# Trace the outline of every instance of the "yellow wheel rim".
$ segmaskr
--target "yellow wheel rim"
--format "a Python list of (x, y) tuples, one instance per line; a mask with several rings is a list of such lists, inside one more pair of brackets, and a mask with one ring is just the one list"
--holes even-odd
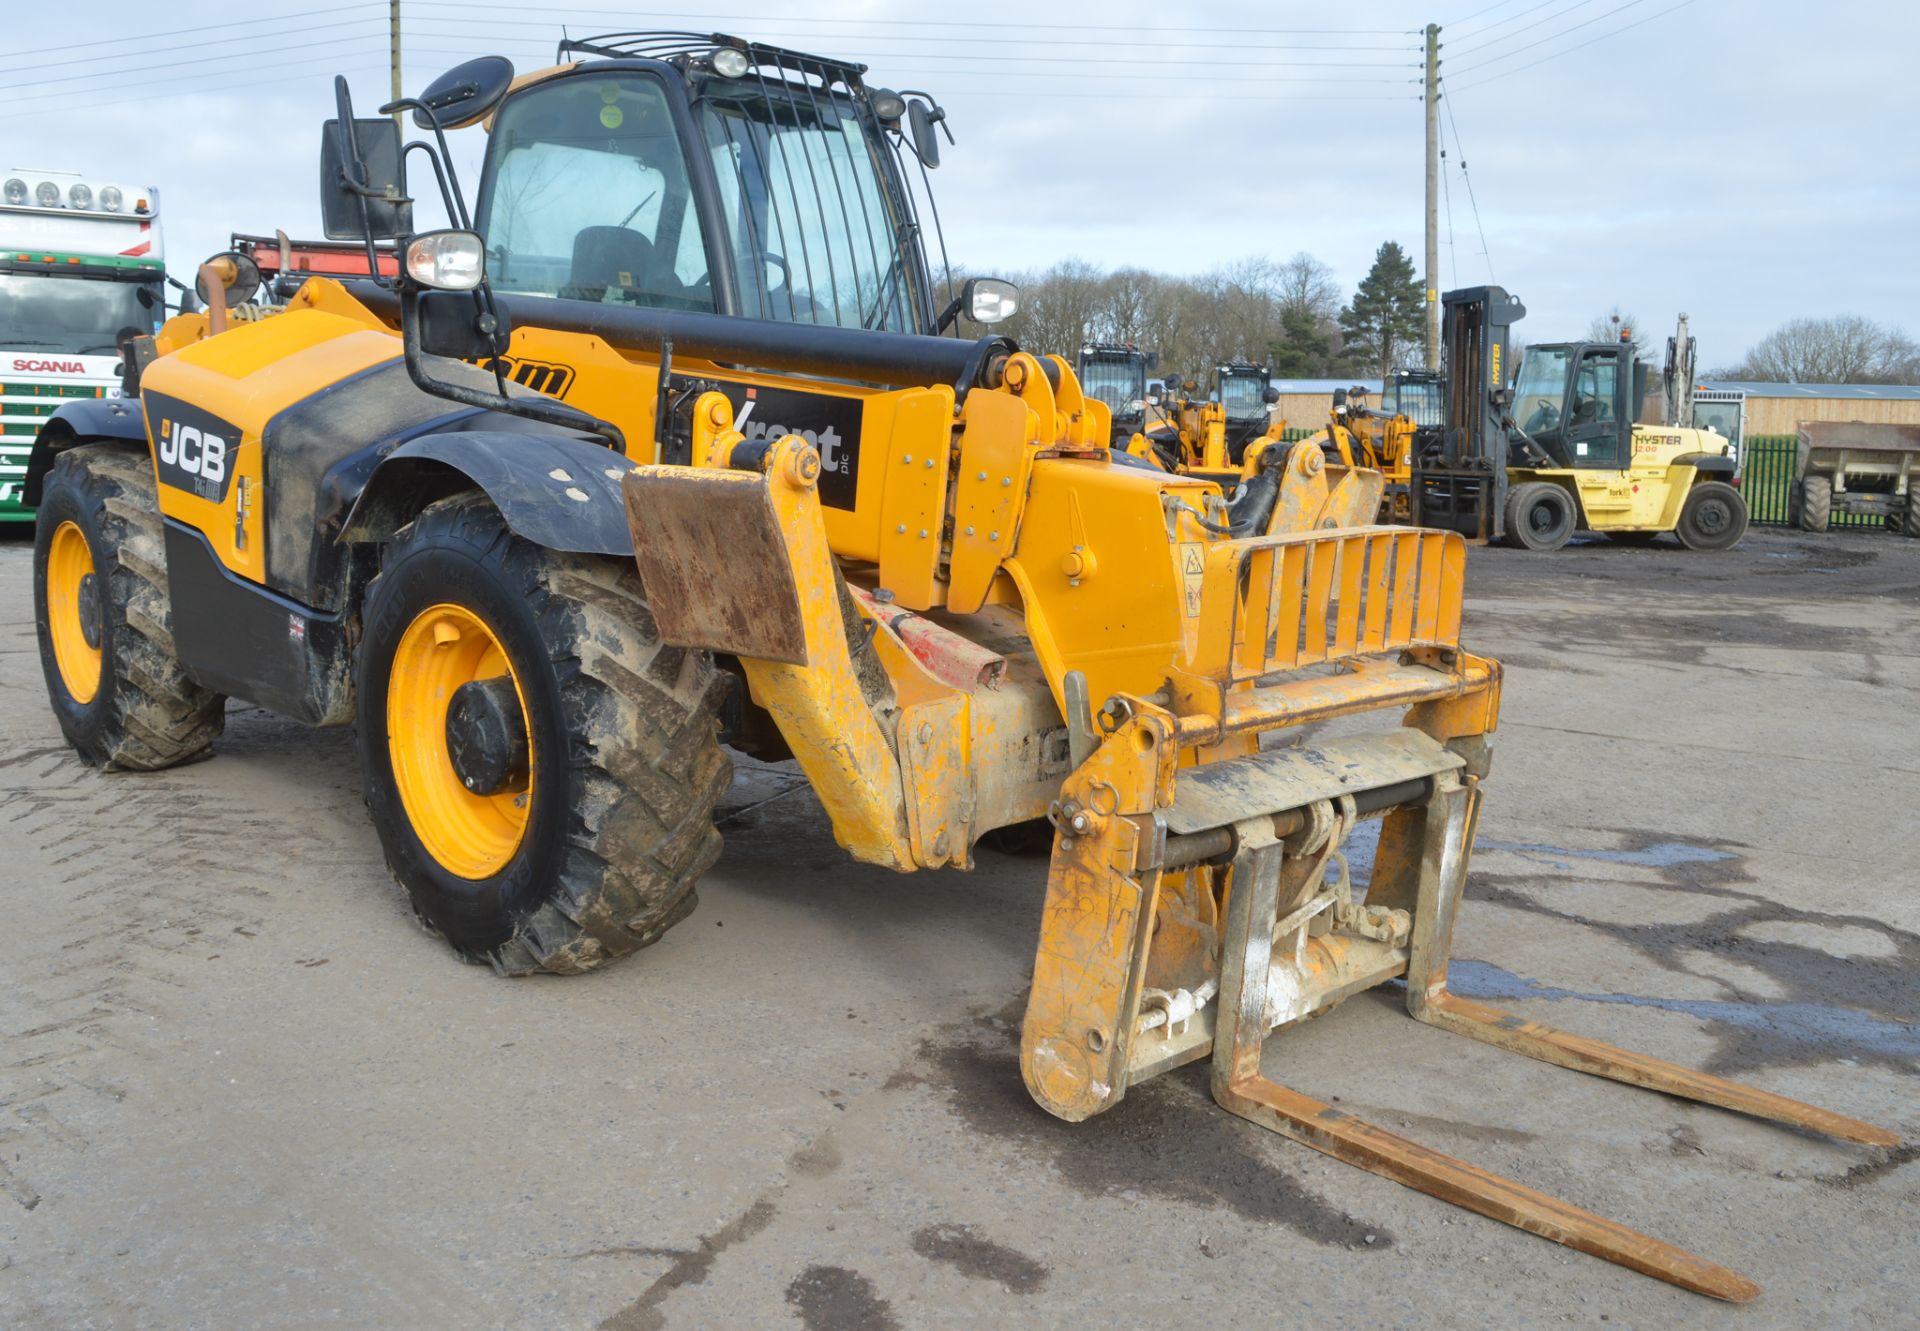
[(468, 682), (506, 678), (512, 681), (530, 737), (524, 692), (495, 633), (476, 614), (461, 606), (443, 603), (424, 609), (407, 628), (393, 656), (388, 684), (387, 723), (390, 760), (399, 794), (411, 826), (428, 853), (448, 871), (466, 880), (486, 879), (509, 865), (525, 836), (532, 800), (531, 759), (526, 790), (487, 795), (468, 790), (454, 768), (447, 741), (447, 715), (455, 691)]
[(76, 704), (89, 704), (98, 692), (103, 670), (101, 593), (91, 552), (82, 530), (70, 519), (57, 526), (49, 547), (46, 572), (46, 607), (54, 655), (64, 687)]

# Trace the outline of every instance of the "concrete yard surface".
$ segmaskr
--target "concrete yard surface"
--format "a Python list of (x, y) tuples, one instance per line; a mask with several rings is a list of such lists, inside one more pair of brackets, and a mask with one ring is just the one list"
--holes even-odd
[[(1079, 1126), (1048, 1119), (1021, 1086), (1015, 1046), (1046, 863), (981, 851), (979, 871), (903, 876), (849, 862), (792, 767), (740, 762), (720, 859), (692, 916), (653, 948), (587, 978), (507, 980), (460, 962), (415, 923), (365, 817), (351, 733), (310, 731), (236, 702), (213, 760), (157, 775), (100, 774), (76, 761), (48, 712), (32, 621), (31, 544), (14, 532), (0, 547), (0, 1327), (553, 1328), (1395, 1327), (1890, 1328), (1912, 1324), (1920, 1269), (1920, 1164), (1913, 1151), (1855, 1148), (1551, 1067), (1412, 1022), (1391, 989), (1365, 994), (1267, 1044), (1268, 1077), (1726, 1265), (1765, 1286), (1752, 1306), (1719, 1305), (1431, 1199), (1262, 1131), (1213, 1106), (1201, 1065), (1135, 1088), (1112, 1113)], [(1585, 541), (1557, 554), (1471, 553), (1466, 643), (1507, 665), (1505, 700), (1471, 885), (1456, 937), (1455, 989), (1527, 1016), (1920, 1134), (1920, 539), (1757, 531), (1724, 556)]]

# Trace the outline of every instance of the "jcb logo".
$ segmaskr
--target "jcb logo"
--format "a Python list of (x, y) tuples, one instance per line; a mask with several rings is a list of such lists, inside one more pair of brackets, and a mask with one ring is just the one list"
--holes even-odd
[(202, 410), (151, 390), (141, 396), (161, 484), (221, 504), (227, 498), (241, 438), (241, 429)]
[(483, 368), (491, 370), (497, 366), (507, 378), (535, 392), (562, 399), (574, 378), (573, 368), (564, 365), (530, 360), (500, 357), (496, 359), (481, 362)]
[(227, 443), (223, 438), (180, 422), (162, 420), (159, 448), (160, 461), (164, 465), (172, 465), (191, 476), (197, 476), (216, 484), (224, 481), (226, 474)]

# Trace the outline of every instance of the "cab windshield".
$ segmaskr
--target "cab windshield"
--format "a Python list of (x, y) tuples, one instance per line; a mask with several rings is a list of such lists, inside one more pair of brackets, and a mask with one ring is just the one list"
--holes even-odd
[(158, 301), (151, 283), (64, 277), (27, 273), (0, 273), (0, 349), (56, 351), (73, 354), (115, 354), (122, 334), (145, 334), (153, 332)]
[(1530, 348), (1523, 354), (1515, 386), (1512, 417), (1519, 429), (1534, 437), (1557, 429), (1563, 424), (1560, 419), (1567, 376), (1568, 350), (1559, 348)]
[(1220, 399), (1226, 414), (1231, 417), (1242, 418), (1256, 416), (1265, 411), (1264, 393), (1267, 386), (1265, 377), (1257, 375), (1233, 374), (1221, 377)]
[(1083, 391), (1108, 405), (1114, 414), (1123, 415), (1140, 410), (1144, 397), (1144, 367), (1128, 358), (1097, 358), (1086, 361), (1079, 376)]
[(706, 246), (692, 201), (687, 165), (662, 86), (650, 76), (620, 73), (603, 76), (561, 78), (508, 100), (495, 126), (475, 222), (487, 243), (489, 277), (495, 289), (505, 292), (702, 311), (714, 310)]
[(896, 219), (879, 154), (850, 101), (821, 89), (742, 83), (733, 91), (714, 91), (703, 100), (699, 113), (729, 229), (729, 259), (745, 313), (768, 319), (917, 332), (913, 298), (923, 278), (916, 229)]

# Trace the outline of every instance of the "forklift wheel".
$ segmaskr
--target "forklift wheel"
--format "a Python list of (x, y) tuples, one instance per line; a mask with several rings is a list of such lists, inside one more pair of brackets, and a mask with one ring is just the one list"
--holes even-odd
[(1529, 482), (1514, 488), (1508, 500), (1506, 518), (1508, 542), (1520, 548), (1535, 551), (1554, 551), (1564, 546), (1574, 531), (1577, 516), (1572, 498), (1566, 490), (1552, 482)]
[(110, 768), (152, 771), (203, 758), (224, 726), (224, 698), (188, 680), (174, 649), (161, 521), (149, 455), (119, 445), (74, 446), (59, 455), (47, 477), (38, 514), (34, 558), (35, 619), (49, 698), (64, 736), (87, 763)]
[(464, 956), (510, 974), (583, 972), (651, 943), (693, 910), (695, 881), (717, 859), (721, 844), (711, 811), (731, 781), (731, 765), (718, 745), (714, 712), (727, 684), (707, 655), (661, 644), (631, 560), (559, 554), (515, 537), (483, 495), (466, 494), (432, 505), (396, 538), (367, 597), (359, 670), (357, 729), (369, 806), (390, 866), (424, 922)]
[(1739, 491), (1724, 482), (1708, 481), (1694, 484), (1684, 503), (1675, 531), (1683, 546), (1696, 551), (1717, 551), (1733, 547), (1746, 534), (1749, 518), (1748, 509)]

